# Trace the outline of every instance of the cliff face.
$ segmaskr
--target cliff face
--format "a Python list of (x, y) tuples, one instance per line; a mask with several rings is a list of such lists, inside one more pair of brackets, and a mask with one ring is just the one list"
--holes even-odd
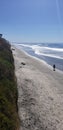
[(14, 71), (14, 61), (12, 53), (10, 44), (4, 39), (2, 38), (0, 38), (0, 130), (17, 130), (19, 125), (19, 123), (17, 111), (17, 96), (18, 98), (17, 89), (17, 85), (15, 76)]

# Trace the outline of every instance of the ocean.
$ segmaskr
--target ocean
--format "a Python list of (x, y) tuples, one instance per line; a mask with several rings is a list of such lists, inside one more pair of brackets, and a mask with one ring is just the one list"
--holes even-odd
[(54, 63), (56, 67), (56, 68), (62, 71), (63, 71), (63, 43), (15, 43), (15, 46), (20, 49), (24, 50), (26, 52), (30, 55), (38, 58), (43, 60), (48, 64), (52, 66), (53, 66)]

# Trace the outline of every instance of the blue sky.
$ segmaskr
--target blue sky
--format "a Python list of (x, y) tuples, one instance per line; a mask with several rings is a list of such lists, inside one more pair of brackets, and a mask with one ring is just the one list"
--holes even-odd
[(6, 38), (10, 41), (23, 42), (63, 42), (63, 0), (0, 0), (0, 31), (1, 31), (0, 33), (3, 33), (5, 38)]

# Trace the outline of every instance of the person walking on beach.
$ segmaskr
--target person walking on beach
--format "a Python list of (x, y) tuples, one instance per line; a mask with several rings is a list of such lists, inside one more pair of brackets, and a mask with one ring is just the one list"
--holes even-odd
[(56, 67), (54, 63), (53, 65), (53, 70), (54, 72)]

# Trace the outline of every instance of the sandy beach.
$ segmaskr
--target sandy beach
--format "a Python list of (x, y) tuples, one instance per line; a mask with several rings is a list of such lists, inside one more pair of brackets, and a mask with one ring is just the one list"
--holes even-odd
[(15, 64), (15, 73), (17, 78), (18, 96), (18, 112), (20, 120), (20, 130), (63, 130), (63, 73), (60, 72), (56, 70), (57, 71), (52, 71), (54, 70), (43, 62), (25, 54), (23, 51), (21, 51), (13, 46), (12, 45), (13, 50), (12, 48)]

